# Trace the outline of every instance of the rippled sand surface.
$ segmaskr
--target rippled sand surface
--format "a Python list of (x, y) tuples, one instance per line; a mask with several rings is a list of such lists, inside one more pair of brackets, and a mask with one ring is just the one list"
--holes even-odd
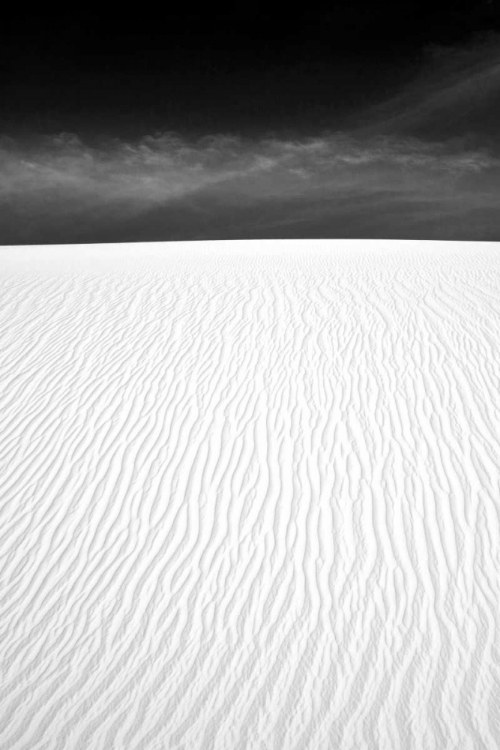
[(277, 242), (0, 249), (0, 749), (5, 750), (210, 750), (412, 750), (496, 750), (500, 738), (500, 245), (415, 243)]

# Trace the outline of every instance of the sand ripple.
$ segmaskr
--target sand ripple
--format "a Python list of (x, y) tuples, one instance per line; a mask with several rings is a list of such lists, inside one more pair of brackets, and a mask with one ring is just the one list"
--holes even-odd
[(337, 253), (333, 242), (329, 252), (200, 255), (156, 249), (145, 263), (81, 261), (81, 268), (65, 267), (60, 250), (33, 252), (21, 263), (3, 251), (0, 287), (0, 583), (0, 746), (1, 750), (174, 749), (495, 750), (500, 744), (500, 263), (493, 250), (476, 247), (434, 253), (392, 249), (390, 253)]

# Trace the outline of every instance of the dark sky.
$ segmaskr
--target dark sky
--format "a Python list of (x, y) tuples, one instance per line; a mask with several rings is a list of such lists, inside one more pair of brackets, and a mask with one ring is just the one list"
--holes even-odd
[(123, 7), (111, 13), (89, 6), (67, 6), (65, 10), (13, 8), (3, 13), (0, 39), (0, 244), (196, 239), (350, 237), (487, 240), (500, 240), (500, 0), (402, 0), (331, 2), (303, 3), (297, 10), (267, 3), (206, 4), (200, 12), (187, 3), (159, 10), (153, 5)]
[(124, 5), (112, 13), (83, 5), (54, 10), (41, 3), (28, 12), (22, 5), (2, 18), (1, 35), (3, 130), (22, 124), (40, 129), (104, 129), (125, 134), (157, 127), (202, 133), (222, 129), (318, 128), (331, 126), (360, 106), (388, 95), (415, 73), (427, 45), (462, 43), (476, 33), (500, 28), (500, 4), (494, 0), (457, 0), (438, 3), (425, 0), (402, 0), (331, 2), (303, 3), (297, 8), (263, 2), (207, 3), (195, 11), (189, 3), (166, 4), (166, 11), (152, 5)]

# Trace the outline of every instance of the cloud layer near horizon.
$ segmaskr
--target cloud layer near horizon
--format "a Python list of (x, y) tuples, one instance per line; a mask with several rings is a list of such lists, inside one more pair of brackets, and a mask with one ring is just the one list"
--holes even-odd
[[(252, 221), (257, 237), (295, 225), (301, 236), (300, 222), (326, 228), (334, 237), (337, 225), (341, 236), (356, 236), (357, 229), (379, 232), (385, 223), (389, 237), (397, 225), (397, 235), (416, 223), (426, 238), (438, 208), (443, 218), (485, 207), (497, 196), (500, 179), (500, 159), (489, 151), (465, 149), (456, 143), (427, 143), (412, 138), (400, 139), (378, 136), (363, 140), (341, 132), (303, 140), (262, 139), (253, 141), (229, 136), (216, 136), (192, 142), (170, 133), (147, 136), (134, 143), (116, 140), (91, 145), (80, 140), (74, 133), (27, 140), (1, 139), (0, 161), (3, 178), (0, 187), (1, 241), (14, 242), (69, 241), (93, 241), (93, 235), (103, 234), (105, 240), (122, 226), (132, 232), (132, 239), (202, 239), (204, 225), (212, 239), (218, 232), (223, 239), (229, 230), (233, 236), (252, 234)], [(184, 216), (185, 230), (174, 216)], [(438, 231), (449, 234), (450, 227)]]
[[(229, 135), (212, 135), (194, 141), (173, 133), (158, 133), (135, 140), (111, 139), (89, 142), (72, 133), (0, 139), (0, 244), (28, 243), (284, 237), (373, 237), (431, 239), (500, 240), (500, 150), (492, 133), (481, 134), (486, 112), (496, 113), (495, 97), (500, 89), (500, 57), (491, 41), (479, 49), (442, 53), (437, 72), (427, 73), (403, 94), (367, 115), (367, 126), (302, 138), (266, 137), (252, 139)], [(462, 129), (452, 130), (462, 113)], [(475, 122), (471, 118), (481, 104), (482, 109)]]

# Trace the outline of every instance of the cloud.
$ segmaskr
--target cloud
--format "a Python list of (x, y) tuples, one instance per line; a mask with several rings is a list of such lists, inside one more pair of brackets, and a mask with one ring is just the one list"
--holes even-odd
[(389, 100), (376, 105), (358, 115), (359, 132), (373, 135), (380, 132), (403, 136), (413, 135), (424, 140), (448, 140), (453, 137), (467, 146), (478, 143), (487, 144), (490, 148), (500, 152), (500, 137), (498, 126), (500, 111), (500, 34), (489, 33), (472, 39), (469, 44), (460, 46), (442, 46), (432, 45), (427, 48), (420, 73), (400, 93)]
[(464, 216), (491, 209), (483, 228), (475, 229), (489, 238), (500, 229), (500, 221), (493, 216), (494, 199), (499, 196), (500, 160), (490, 149), (470, 149), (451, 140), (438, 143), (394, 135), (336, 132), (303, 139), (260, 138), (248, 139), (230, 135), (216, 135), (192, 141), (173, 133), (158, 133), (133, 141), (115, 139), (87, 142), (70, 133), (20, 139), (0, 138), (0, 240), (1, 244), (161, 239), (189, 239), (278, 236), (294, 230), (298, 236), (366, 236), (415, 236), (449, 237), (455, 219), (464, 228)]

